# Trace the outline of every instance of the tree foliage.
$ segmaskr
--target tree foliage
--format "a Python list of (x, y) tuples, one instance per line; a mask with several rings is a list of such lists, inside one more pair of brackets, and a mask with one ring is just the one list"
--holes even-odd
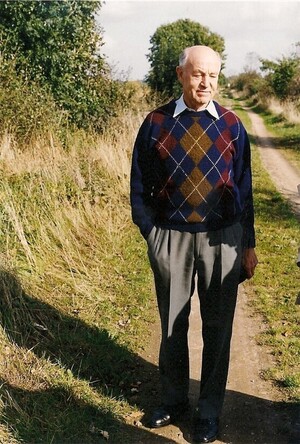
[(102, 5), (100, 1), (53, 0), (49, 1), (34, 0), (12, 2), (4, 0), (0, 2), (0, 35), (1, 55), (4, 62), (13, 64), (17, 75), (27, 82), (33, 82), (40, 85), (51, 93), (59, 107), (68, 112), (71, 121), (80, 127), (86, 127), (91, 125), (99, 129), (103, 123), (113, 112), (113, 107), (120, 91), (118, 83), (110, 80), (109, 69), (104, 59), (100, 54), (100, 49), (102, 45), (101, 31), (96, 24), (95, 15)]
[(46, 87), (42, 87), (38, 82), (32, 81), (28, 81), (21, 76), (17, 76), (14, 62), (5, 60), (0, 56), (0, 131), (1, 135), (7, 131), (15, 136), (18, 141), (26, 141), (33, 136), (38, 136), (51, 130), (60, 136), (63, 130), (68, 124), (68, 114), (58, 107), (52, 95)]
[(296, 43), (297, 50), (288, 56), (284, 56), (275, 60), (271, 60), (259, 58), (260, 62), (260, 72), (250, 69), (246, 67), (244, 72), (229, 79), (232, 87), (237, 90), (243, 93), (244, 97), (254, 99), (259, 101), (261, 105), (265, 105), (273, 97), (281, 102), (292, 101), (296, 108), (300, 108), (300, 52), (299, 54), (300, 44)]
[(195, 45), (206, 45), (211, 47), (223, 56), (225, 46), (224, 39), (219, 35), (210, 31), (208, 28), (188, 19), (181, 19), (177, 21), (166, 25), (160, 26), (153, 35), (150, 40), (151, 45), (150, 52), (147, 56), (151, 67), (146, 79), (149, 86), (160, 93), (166, 94), (170, 97), (179, 94), (180, 88), (177, 81), (176, 70), (180, 53), (187, 47)]
[(254, 70), (248, 70), (231, 79), (231, 84), (237, 91), (242, 92), (244, 96), (249, 97), (253, 97), (258, 93), (265, 83), (264, 79), (262, 78), (261, 74)]
[(299, 86), (300, 74), (300, 57), (296, 53), (289, 57), (283, 57), (277, 60), (276, 62), (264, 59), (261, 60), (262, 64), (261, 70), (267, 73), (266, 80), (272, 88), (275, 96), (281, 100), (288, 98), (299, 98), (300, 90)]

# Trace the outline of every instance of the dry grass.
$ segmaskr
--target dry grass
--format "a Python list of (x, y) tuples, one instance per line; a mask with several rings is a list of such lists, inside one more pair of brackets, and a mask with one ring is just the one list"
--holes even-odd
[(268, 108), (272, 114), (277, 115), (281, 115), (285, 117), (287, 121), (293, 124), (299, 124), (300, 122), (300, 114), (298, 110), (295, 105), (291, 102), (280, 102), (276, 99), (273, 97), (269, 99), (268, 104)]
[(118, 119), (115, 132), (102, 136), (80, 132), (69, 134), (63, 146), (51, 133), (27, 146), (19, 146), (11, 134), (4, 134), (0, 144), (0, 167), (1, 171), (0, 198), (1, 259), (0, 280), (0, 350), (1, 410), (3, 419), (0, 426), (0, 443), (31, 442), (99, 442), (99, 431), (109, 429), (113, 436), (120, 433), (126, 442), (126, 429), (123, 418), (135, 407), (130, 397), (130, 384), (134, 383), (136, 376), (133, 370), (138, 359), (136, 353), (146, 340), (145, 325), (152, 320), (152, 311), (147, 309), (151, 303), (151, 280), (142, 243), (136, 229), (132, 226), (128, 201), (130, 157), (135, 135), (142, 117), (128, 116)]

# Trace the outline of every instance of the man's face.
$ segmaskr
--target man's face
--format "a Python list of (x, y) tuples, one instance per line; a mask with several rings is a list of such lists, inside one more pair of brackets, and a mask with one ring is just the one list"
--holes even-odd
[(189, 52), (185, 65), (177, 67), (177, 71), (178, 79), (182, 85), (183, 89), (183, 95), (185, 103), (188, 107), (198, 111), (205, 108), (209, 102), (215, 95), (217, 91), (218, 82), (218, 78), (220, 70), (220, 61), (216, 53), (208, 48), (202, 48), (197, 48)]

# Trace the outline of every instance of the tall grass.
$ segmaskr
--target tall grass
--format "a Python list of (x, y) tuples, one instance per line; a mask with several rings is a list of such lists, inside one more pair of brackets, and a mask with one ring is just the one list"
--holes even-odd
[(1, 411), (3, 418), (0, 428), (0, 442), (73, 442), (97, 443), (105, 431), (109, 431), (112, 442), (127, 442), (128, 428), (124, 419), (136, 406), (131, 389), (137, 378), (136, 368), (143, 364), (137, 354), (145, 344), (149, 330), (146, 326), (153, 320), (152, 282), (145, 258), (144, 248), (136, 229), (132, 227), (128, 198), (130, 156), (135, 135), (142, 116), (127, 115), (115, 122), (114, 129), (102, 136), (84, 132), (68, 133), (63, 145), (51, 132), (25, 145), (19, 145), (11, 134), (5, 132), (0, 143), (0, 230), (1, 263), (0, 276), (0, 350)]
[(273, 114), (279, 116), (281, 115), (285, 117), (287, 121), (293, 124), (300, 124), (300, 114), (299, 110), (293, 102), (289, 101), (285, 102), (281, 102), (273, 97), (272, 97), (268, 100), (267, 104), (269, 111)]

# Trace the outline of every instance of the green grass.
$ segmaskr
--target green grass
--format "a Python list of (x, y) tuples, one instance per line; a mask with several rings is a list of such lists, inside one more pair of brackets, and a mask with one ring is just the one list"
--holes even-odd
[(150, 374), (154, 367), (139, 356), (147, 344), (153, 322), (155, 307), (152, 283), (144, 243), (131, 221), (128, 198), (128, 185), (130, 153), (138, 122), (135, 117), (132, 132), (128, 133), (129, 120), (118, 128), (118, 136), (88, 136), (82, 133), (69, 136), (69, 146), (64, 148), (56, 141), (46, 138), (16, 151), (13, 144), (8, 142), (7, 157), (1, 160), (0, 208), (1, 250), (0, 288), (0, 378), (1, 410), (0, 443), (97, 443), (104, 440), (107, 432), (112, 443), (131, 442), (135, 432), (142, 437), (148, 433), (132, 428), (131, 414), (135, 417), (142, 411), (144, 399), (137, 397), (140, 371)]
[[(265, 373), (265, 377), (272, 380), (283, 389), (287, 396), (293, 400), (300, 400), (300, 348), (299, 307), (296, 302), (300, 289), (300, 271), (296, 264), (297, 251), (300, 244), (300, 230), (299, 223), (286, 200), (278, 193), (269, 175), (263, 168), (254, 138), (252, 134), (250, 120), (245, 112), (238, 104), (236, 111), (242, 119), (249, 133), (252, 143), (252, 164), (256, 220), (257, 252), (259, 262), (254, 279), (245, 286), (251, 295), (251, 305), (263, 316), (266, 327), (257, 339), (260, 344), (268, 347), (275, 358), (276, 365)], [(275, 144), (285, 146), (284, 140), (290, 141), (295, 129), (290, 133), (286, 133), (281, 121), (277, 122), (273, 119), (270, 127), (270, 115), (267, 119), (268, 129), (274, 134)], [(295, 163), (299, 151), (295, 148), (289, 152), (294, 155)]]

